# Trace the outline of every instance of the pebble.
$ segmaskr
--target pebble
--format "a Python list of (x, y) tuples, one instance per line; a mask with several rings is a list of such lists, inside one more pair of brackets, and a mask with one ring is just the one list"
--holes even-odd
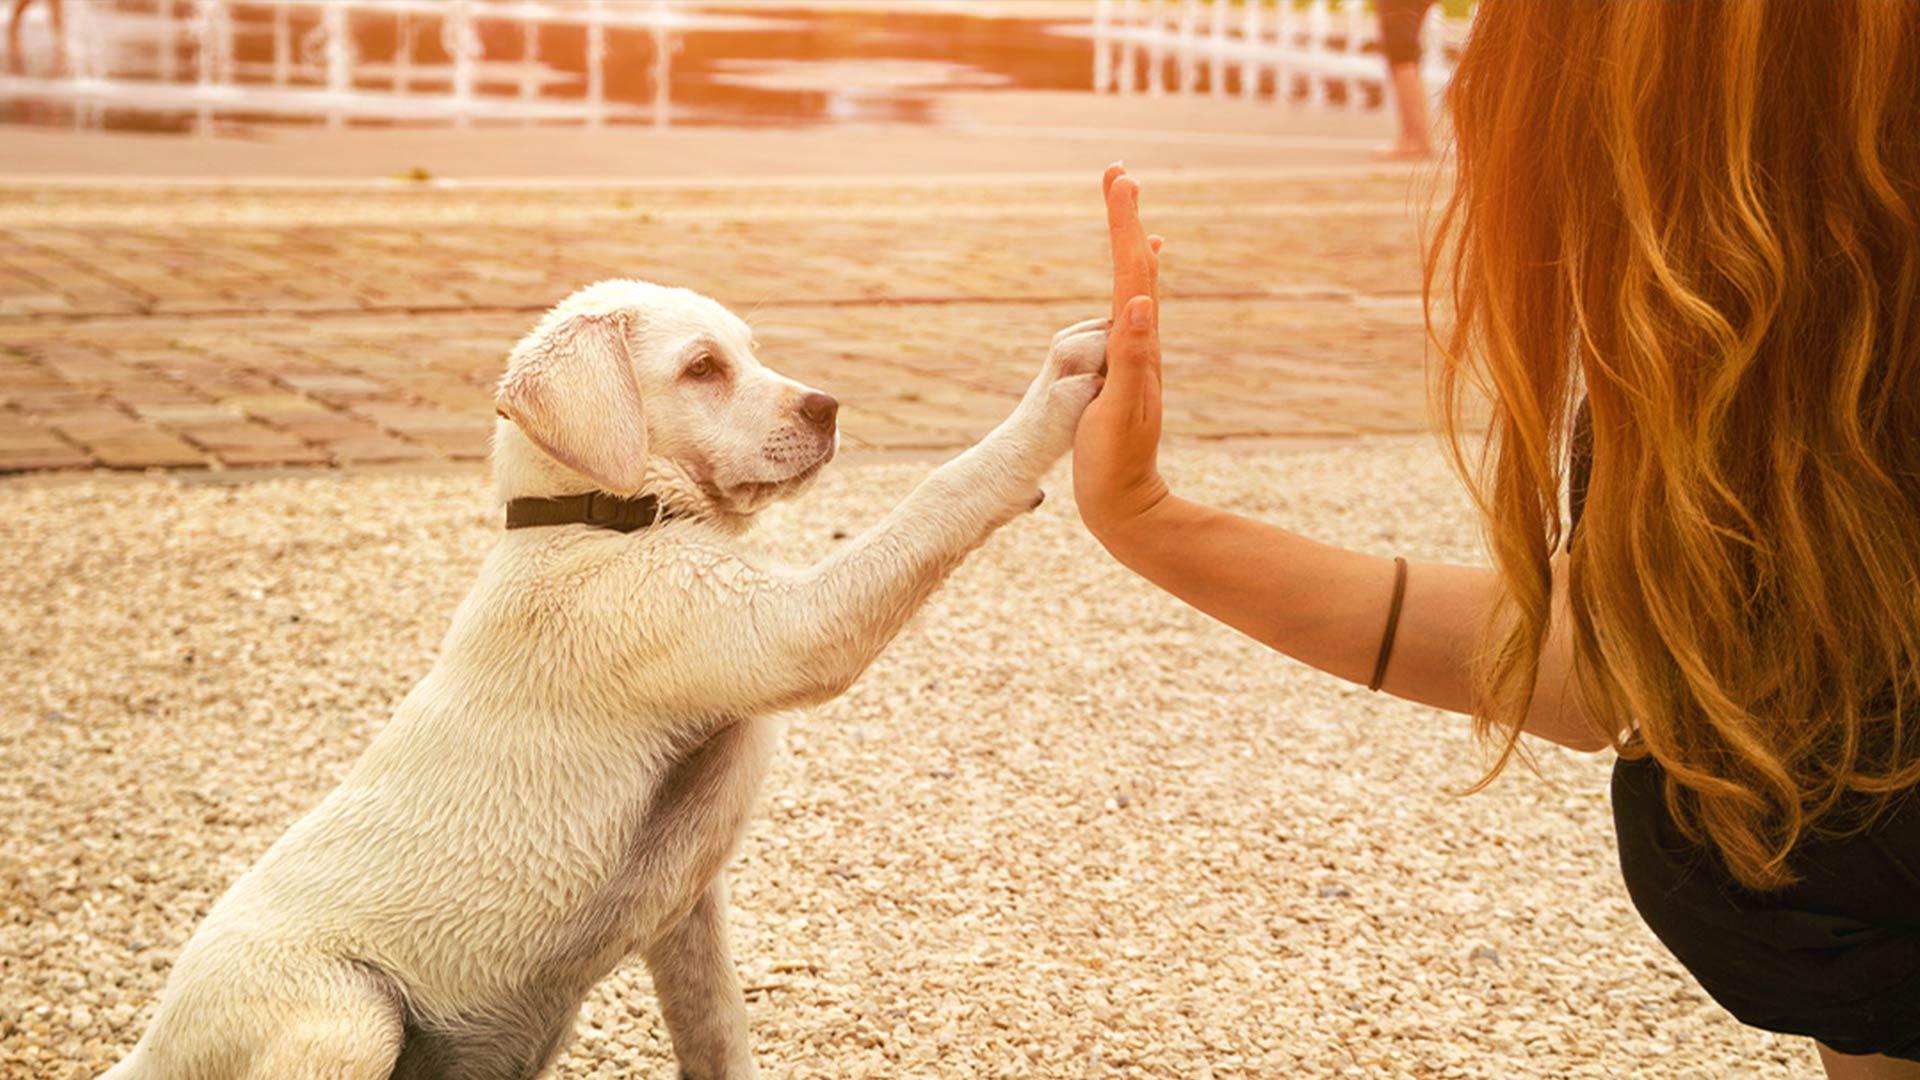
[[(1804, 1077), (1818, 1073), (1809, 1043), (1745, 1029), (1709, 1003), (1638, 920), (1616, 874), (1606, 797), (1610, 759), (1539, 748), (1538, 775), (1517, 765), (1481, 795), (1456, 797), (1484, 761), (1464, 719), (1364, 691), (1292, 662), (1203, 617), (1124, 571), (1078, 526), (1063, 465), (1042, 508), (1011, 523), (967, 562), (846, 696), (796, 715), (731, 873), (733, 952), (748, 985), (754, 1047), (763, 1075), (789, 1077), (1085, 1076)], [(0, 686), (0, 836), (6, 892), (0, 932), (0, 1076), (95, 1076), (137, 1040), (175, 955), (215, 897), (338, 779), (431, 659), (494, 534), (485, 478), (477, 473), (319, 475), (220, 487), (155, 477), (0, 482)], [(1470, 506), (1428, 437), (1311, 451), (1167, 446), (1161, 464), (1176, 490), (1334, 543), (1411, 559), (1482, 563)], [(773, 507), (749, 539), (792, 563), (822, 556), (904, 496), (926, 464), (836, 466), (802, 501)], [(642, 964), (631, 962), (595, 988), (556, 1079), (671, 1075), (671, 1049)]]

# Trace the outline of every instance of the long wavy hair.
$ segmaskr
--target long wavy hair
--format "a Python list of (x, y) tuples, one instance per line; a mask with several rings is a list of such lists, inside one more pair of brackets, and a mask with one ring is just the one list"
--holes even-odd
[(1561, 496), (1574, 404), (1589, 400), (1593, 436), (1591, 482), (1569, 564), (1576, 695), (1625, 757), (1651, 756), (1665, 769), (1667, 805), (1687, 836), (1719, 853), (1738, 882), (1762, 890), (1796, 881), (1790, 856), (1804, 838), (1856, 832), (1920, 779), (1920, 6), (1884, 0), (1581, 0), (1483, 0), (1448, 95), (1458, 170), (1425, 260), (1429, 331), (1439, 357), (1429, 391), (1453, 464), (1474, 497), (1503, 589), (1487, 623), (1473, 678), (1476, 728), (1500, 749), (1483, 785), (1515, 755), (1549, 627), (1552, 555), (1562, 543)]

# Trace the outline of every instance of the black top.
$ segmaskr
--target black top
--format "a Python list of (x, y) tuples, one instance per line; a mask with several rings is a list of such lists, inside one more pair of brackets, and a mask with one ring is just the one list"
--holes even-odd
[[(1920, 1061), (1920, 798), (1908, 798), (1867, 832), (1839, 841), (1808, 839), (1794, 852), (1791, 865), (1804, 880), (1783, 890), (1755, 894), (1734, 881), (1717, 855), (1687, 841), (1665, 807), (1663, 769), (1650, 758), (1616, 761), (1611, 784), (1620, 867), (1633, 902), (1649, 926), (1714, 999), (1748, 1025), (1814, 1037), (1841, 1053), (1880, 1053)], [(1569, 468), (1570, 546), (1582, 514), (1592, 465), (1592, 430), (1586, 401), (1576, 413)]]
[(1592, 460), (1592, 430), (1588, 401), (1583, 397), (1576, 412), (1570, 442), (1569, 487), (1570, 519), (1566, 542), (1569, 549), (1584, 507)]

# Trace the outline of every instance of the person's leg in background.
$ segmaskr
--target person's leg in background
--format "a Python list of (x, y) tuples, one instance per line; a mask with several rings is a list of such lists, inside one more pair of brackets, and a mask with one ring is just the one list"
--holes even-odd
[(1397, 159), (1425, 159), (1433, 153), (1427, 93), (1420, 74), (1420, 31), (1431, 0), (1376, 0), (1380, 24), (1381, 45), (1388, 69), (1388, 91), (1395, 104), (1400, 123), (1399, 135), (1395, 143), (1379, 152), (1382, 157)]
[(53, 71), (54, 75), (65, 75), (67, 71), (67, 45), (65, 34), (63, 12), (63, 0), (45, 0), (48, 6), (50, 22), (54, 43)]
[[(25, 63), (21, 48), (21, 26), (27, 11), (36, 0), (14, 0), (8, 22), (7, 35), (9, 73), (26, 74)], [(65, 74), (66, 68), (64, 25), (62, 0), (45, 0), (53, 37), (53, 53), (48, 70), (55, 75)]]
[(23, 60), (20, 42), (20, 30), (26, 9), (33, 0), (14, 0), (7, 27), (8, 71), (12, 74), (23, 74)]

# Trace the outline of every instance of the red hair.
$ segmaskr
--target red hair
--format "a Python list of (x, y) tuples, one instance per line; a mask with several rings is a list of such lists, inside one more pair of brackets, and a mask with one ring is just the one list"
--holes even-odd
[[(1791, 882), (1790, 853), (1807, 832), (1857, 829), (1896, 793), (1920, 783), (1920, 481), (1920, 4), (1859, 0), (1693, 0), (1689, 2), (1484, 0), (1449, 92), (1458, 174), (1426, 263), (1429, 317), (1442, 356), (1432, 394), (1454, 465), (1473, 492), (1503, 587), (1474, 673), (1476, 726), (1502, 747), (1489, 778), (1514, 755), (1549, 625), (1550, 558), (1563, 536), (1560, 500), (1572, 407), (1583, 393), (1591, 405), (1594, 467), (1570, 569), (1577, 694), (1624, 755), (1658, 760), (1675, 819), (1750, 888)], [(1486, 437), (1471, 465), (1462, 442), (1484, 422)]]

